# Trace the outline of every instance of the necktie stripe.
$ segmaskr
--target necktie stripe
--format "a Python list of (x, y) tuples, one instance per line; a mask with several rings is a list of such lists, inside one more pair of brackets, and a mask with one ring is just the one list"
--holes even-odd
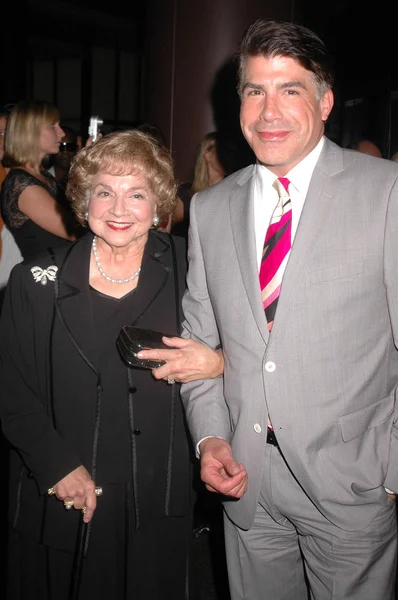
[(283, 274), (290, 254), (291, 246), (291, 234), (292, 218), (291, 199), (288, 193), (289, 181), (286, 177), (275, 180), (273, 184), (278, 193), (279, 199), (271, 217), (265, 238), (263, 253), (259, 276), (262, 300), (269, 331), (271, 331), (277, 308), (280, 293)]
[(286, 241), (286, 238), (289, 238), (288, 244), (289, 243), (291, 234), (291, 216), (290, 219), (278, 229), (273, 232), (270, 238), (265, 240), (265, 246), (262, 260), (264, 260), (280, 242)]
[[(267, 290), (269, 292), (268, 294), (263, 301), (263, 303), (264, 309), (268, 309), (267, 308), (273, 301), (279, 297), (280, 289), (281, 286), (277, 284), (274, 290), (273, 291)], [(275, 287), (275, 280), (274, 282), (274, 286), (271, 287)]]
[(290, 210), (284, 214), (279, 221), (275, 223), (271, 223), (269, 227), (268, 228), (265, 240), (265, 243), (274, 236), (276, 232), (277, 232), (285, 226), (292, 218), (292, 211)]
[(278, 298), (275, 298), (271, 304), (269, 304), (265, 310), (265, 312), (269, 326), (270, 324), (271, 326), (273, 322), (275, 317), (278, 300)]
[(284, 261), (285, 257), (290, 253), (290, 228), (288, 223), (286, 228), (275, 244), (268, 244), (261, 264), (266, 263), (266, 269), (260, 269), (260, 281), (261, 289), (264, 289), (268, 283), (275, 275), (279, 270)]

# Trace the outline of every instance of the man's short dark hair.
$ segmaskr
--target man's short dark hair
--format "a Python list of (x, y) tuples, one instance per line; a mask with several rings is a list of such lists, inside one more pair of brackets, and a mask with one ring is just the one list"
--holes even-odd
[(238, 91), (241, 96), (244, 79), (245, 64), (249, 57), (261, 56), (268, 57), (283, 56), (292, 58), (307, 70), (313, 73), (316, 82), (322, 95), (333, 86), (334, 76), (333, 60), (322, 40), (313, 32), (305, 27), (293, 23), (262, 19), (258, 19), (248, 27), (241, 41), (237, 57), (239, 62), (238, 85)]

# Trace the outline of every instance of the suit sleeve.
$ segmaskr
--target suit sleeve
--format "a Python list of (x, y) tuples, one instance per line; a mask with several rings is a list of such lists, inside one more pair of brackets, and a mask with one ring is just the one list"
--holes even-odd
[[(395, 347), (398, 349), (398, 178), (392, 188), (390, 196), (386, 221), (385, 249), (384, 256), (385, 282), (387, 293), (387, 299)], [(384, 484), (386, 488), (390, 489), (398, 494), (398, 416), (397, 389), (395, 395), (395, 403), (394, 418), (391, 436), (390, 449), (390, 457), (386, 476)]]
[(32, 303), (32, 291), (31, 274), (24, 265), (18, 265), (12, 272), (9, 280), (1, 313), (0, 326), (0, 415), (4, 436), (18, 452), (27, 468), (35, 479), (41, 494), (81, 464), (78, 457), (54, 428), (51, 417), (48, 413), (47, 403), (46, 359), (48, 351), (48, 339), (51, 325), (52, 303), (44, 301), (53, 293), (53, 289), (43, 290), (43, 302)]
[[(191, 201), (190, 212), (190, 226), (189, 231), (187, 287), (182, 303), (184, 319), (182, 337), (194, 339), (214, 349), (220, 346), (220, 338), (207, 284), (206, 265), (203, 254), (196, 214), (197, 200), (196, 194)], [(189, 428), (195, 445), (205, 437), (213, 436), (222, 438), (230, 442), (231, 432), (228, 408), (225, 402), (223, 390), (224, 386), (223, 378), (201, 380), (181, 385), (181, 394), (187, 417)]]

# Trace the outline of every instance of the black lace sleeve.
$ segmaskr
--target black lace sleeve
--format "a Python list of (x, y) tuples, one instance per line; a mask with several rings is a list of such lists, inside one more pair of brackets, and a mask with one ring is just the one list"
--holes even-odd
[(19, 197), (26, 188), (33, 185), (42, 187), (54, 197), (56, 192), (52, 181), (50, 181), (51, 188), (24, 170), (19, 168), (13, 168), (8, 173), (1, 187), (1, 211), (3, 219), (7, 227), (14, 229), (20, 228), (29, 218), (19, 210), (18, 203)]

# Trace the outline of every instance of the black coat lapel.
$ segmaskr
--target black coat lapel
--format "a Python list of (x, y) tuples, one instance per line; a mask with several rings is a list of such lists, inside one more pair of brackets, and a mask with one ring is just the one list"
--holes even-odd
[(144, 252), (140, 276), (134, 299), (132, 314), (132, 323), (136, 324), (145, 314), (165, 287), (171, 275), (172, 267), (172, 260), (170, 243), (168, 238), (169, 237), (150, 230), (147, 243)]
[(57, 304), (59, 317), (77, 350), (82, 356), (88, 365), (98, 374), (97, 366), (98, 360), (89, 282), (90, 258), (93, 235), (88, 233), (70, 248), (62, 264), (59, 268), (58, 277), (59, 287)]

